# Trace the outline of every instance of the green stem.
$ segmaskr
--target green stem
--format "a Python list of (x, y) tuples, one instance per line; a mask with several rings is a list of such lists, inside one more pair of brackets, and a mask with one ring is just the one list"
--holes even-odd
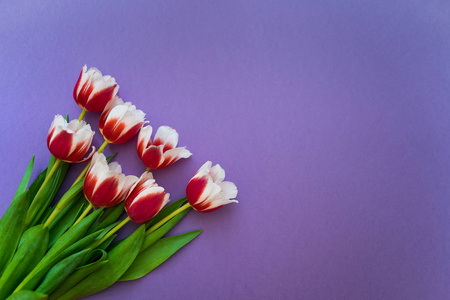
[[(61, 201), (59, 201), (52, 212), (50, 216), (49, 216), (44, 224), (44, 227), (49, 227), (53, 221), (58, 215), (65, 207), (68, 204), (64, 203), (61, 203)], [(73, 187), (82, 180), (83, 180), (85, 175), (87, 172), (89, 168), (91, 163), (89, 162), (77, 178), (72, 185), (71, 188)]]
[(163, 225), (172, 218), (178, 214), (191, 207), (192, 206), (188, 203), (186, 203), (186, 204), (177, 209), (157, 223), (151, 227), (146, 231), (146, 235), (148, 235), (156, 230)]
[[(62, 161), (58, 159), (56, 159), (51, 169), (45, 178), (44, 181), (40, 187), (34, 198), (37, 198), (40, 194), (45, 186), (53, 176), (56, 171), (57, 171), (58, 167)], [(33, 219), (34, 217), (34, 215), (28, 215), (27, 213), (27, 216), (24, 229), (25, 228), (28, 228), (27, 227)], [(30, 207), (29, 211), (37, 211), (33, 209), (32, 209), (34, 202), (32, 202)]]
[(83, 120), (84, 117), (87, 111), (85, 111), (87, 110), (83, 108), (82, 112), (81, 112), (79, 117), (78, 120), (79, 121)]
[(146, 169), (146, 172), (149, 172), (151, 170), (148, 166)]
[(100, 245), (115, 233), (120, 229), (131, 220), (130, 219), (128, 216), (127, 218), (122, 221), (122, 222), (117, 225), (107, 233), (104, 237), (94, 244), (94, 247), (91, 247), (94, 249)]
[(109, 142), (105, 140), (104, 142), (100, 147), (97, 152), (99, 153), (103, 153), (103, 152), (105, 148), (109, 143)]
[(90, 212), (93, 207), (94, 206), (90, 203), (89, 203), (88, 207), (87, 207), (76, 221), (72, 226), (74, 226), (78, 223)]

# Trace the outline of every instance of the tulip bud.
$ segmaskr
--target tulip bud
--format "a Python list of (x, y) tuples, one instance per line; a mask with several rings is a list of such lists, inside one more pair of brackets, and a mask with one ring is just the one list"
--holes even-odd
[(143, 223), (154, 217), (169, 201), (170, 194), (165, 192), (164, 188), (158, 186), (150, 172), (145, 172), (136, 183), (132, 186), (127, 194), (124, 205), (128, 215), (133, 222), (138, 223)]
[(189, 182), (186, 189), (186, 195), (191, 206), (196, 210), (200, 212), (211, 212), (227, 204), (234, 202), (238, 203), (238, 201), (229, 199), (235, 198), (237, 195), (237, 188), (234, 183), (227, 181), (223, 181), (225, 177), (225, 172), (218, 164), (212, 167), (211, 161), (208, 161), (202, 166), (196, 174)]
[(92, 151), (86, 158), (82, 159), (89, 149), (93, 138), (94, 133), (91, 129), (90, 125), (83, 121), (73, 120), (68, 123), (61, 115), (56, 115), (48, 132), (47, 141), (48, 148), (52, 155), (61, 160), (72, 163), (83, 162), (91, 158), (96, 148), (92, 146)]
[(99, 112), (103, 110), (108, 102), (112, 100), (118, 92), (119, 86), (115, 81), (114, 77), (108, 75), (102, 76), (102, 74), (97, 68), (91, 68), (86, 72), (88, 66), (84, 65), (81, 71), (80, 75), (73, 92), (74, 99), (78, 105), (88, 111), (95, 112)]
[(116, 96), (113, 100), (107, 104), (99, 120), (99, 128), (107, 142), (115, 144), (121, 144), (127, 142), (135, 135), (145, 122), (144, 119), (145, 113), (140, 110), (137, 110), (135, 106), (130, 102), (124, 103), (122, 99)]
[(97, 207), (104, 207), (102, 206), (110, 207), (119, 203), (124, 199), (127, 192), (131, 186), (135, 183), (138, 178), (135, 176), (125, 176), (122, 172), (121, 166), (117, 162), (107, 163), (106, 157), (101, 153), (95, 153), (92, 159), (90, 167), (85, 177), (83, 189), (86, 199), (93, 205)]
[(138, 155), (146, 166), (151, 169), (162, 169), (171, 165), (180, 159), (189, 157), (193, 154), (184, 147), (175, 148), (178, 142), (178, 134), (175, 129), (167, 126), (162, 126), (158, 128), (153, 143), (151, 140), (152, 128), (149, 124), (141, 129), (138, 136), (137, 149)]

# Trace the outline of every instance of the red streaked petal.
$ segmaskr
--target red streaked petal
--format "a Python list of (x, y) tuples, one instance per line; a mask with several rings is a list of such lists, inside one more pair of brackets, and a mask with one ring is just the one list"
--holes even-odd
[(134, 199), (132, 203), (126, 206), (127, 208), (127, 212), (131, 220), (136, 223), (143, 223), (149, 220), (158, 213), (164, 204), (165, 200), (165, 196), (164, 189), (158, 187), (156, 188), (150, 188), (147, 193), (141, 193), (145, 195), (139, 195), (139, 197)]
[(93, 175), (89, 173), (88, 173), (84, 181), (83, 190), (83, 192), (87, 200), (93, 204), (91, 201), (95, 187), (96, 184), (98, 180), (98, 178)]
[(101, 181), (95, 188), (91, 197), (90, 201), (93, 205), (98, 207), (105, 206), (115, 198), (118, 193), (117, 186), (118, 188), (119, 178), (116, 176), (112, 176)]
[(186, 188), (186, 195), (190, 204), (194, 207), (198, 202), (203, 200), (201, 198), (207, 187), (208, 183), (208, 178), (206, 177), (198, 177), (190, 180)]
[(146, 126), (141, 128), (138, 136), (137, 143), (137, 152), (139, 156), (141, 159), (145, 149), (150, 145), (151, 145), (151, 141), (152, 127), (149, 125)]
[(85, 105), (85, 109), (92, 112), (99, 112), (103, 110), (108, 102), (112, 100), (112, 99), (115, 95), (116, 88), (118, 85), (116, 84), (114, 85), (106, 88), (93, 94), (90, 98)]
[(60, 133), (55, 136), (54, 137), (50, 142), (48, 146), (49, 150), (52, 154), (52, 155), (61, 160), (65, 160), (68, 155), (69, 155), (71, 150), (72, 144), (73, 135), (65, 131), (61, 131)]
[(93, 146), (92, 145), (91, 152), (84, 158), (80, 159), (77, 161), (75, 162), (80, 163), (85, 162), (90, 159), (91, 159), (94, 154), (96, 150), (97, 149)]
[[(122, 144), (127, 142), (133, 138), (137, 133), (144, 123), (145, 122), (142, 122), (135, 125), (128, 130), (127, 131), (123, 130), (120, 133), (120, 137), (113, 142), (115, 144)], [(121, 126), (123, 124), (122, 122)]]
[(141, 158), (141, 159), (146, 166), (151, 169), (158, 169), (159, 165), (163, 162), (162, 158), (163, 158), (162, 146), (154, 146), (152, 145), (144, 152), (142, 157)]
[(171, 165), (182, 158), (187, 158), (191, 156), (193, 154), (188, 150), (184, 148), (186, 147), (180, 148), (182, 147), (179, 148), (171, 149), (164, 153), (163, 156), (163, 162), (159, 165), (157, 169), (162, 169)]
[(83, 106), (83, 105), (78, 98), (78, 90), (80, 86), (83, 75), (83, 74), (86, 70), (86, 65), (84, 65), (81, 71), (78, 79), (76, 83), (73, 91), (73, 95), (75, 102), (81, 106)]
[(77, 104), (78, 102), (80, 106), (84, 107), (86, 104), (92, 91), (93, 91), (94, 87), (92, 84), (92, 77), (88, 76), (85, 81), (80, 84), (82, 84), (77, 96)]
[(164, 149), (163, 150), (164, 152), (170, 149), (175, 148), (178, 142), (179, 136), (176, 130), (175, 129), (168, 126), (160, 126), (156, 132), (153, 144), (156, 145), (164, 145)]
[(121, 131), (125, 128), (125, 124), (121, 123), (118, 123), (121, 121), (118, 119), (108, 119), (101, 130), (103, 135), (105, 139), (112, 143), (113, 143), (120, 138)]

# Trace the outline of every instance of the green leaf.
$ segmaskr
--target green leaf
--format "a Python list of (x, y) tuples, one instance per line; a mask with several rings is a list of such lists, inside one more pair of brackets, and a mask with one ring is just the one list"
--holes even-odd
[(50, 226), (50, 235), (49, 246), (52, 246), (66, 230), (72, 226), (78, 217), (85, 208), (87, 203), (84, 201), (84, 197), (79, 197), (74, 203), (73, 205), (69, 206), (61, 212), (62, 216), (57, 222), (53, 222)]
[(16, 291), (21, 290), (30, 290), (34, 289), (50, 269), (54, 265), (66, 257), (76, 252), (80, 251), (82, 246), (86, 246), (82, 242), (88, 243), (87, 238), (82, 239), (88, 229), (96, 219), (101, 212), (101, 209), (95, 211), (91, 214), (72, 227), (60, 237), (57, 241), (38, 264), (21, 283), (16, 289)]
[(44, 182), (47, 170), (47, 168), (43, 170), (39, 175), (33, 182), (30, 186), (28, 190), (29, 190), (29, 195), (30, 199), (34, 199), (34, 198), (36, 194), (43, 182)]
[(58, 202), (55, 208), (56, 209), (60, 211), (53, 221), (52, 222), (49, 227), (52, 228), (53, 225), (64, 215), (66, 211), (70, 209), (70, 208), (80, 197), (83, 198), (82, 203), (85, 203), (84, 199), (83, 190), (83, 181), (81, 181), (68, 189)]
[(49, 271), (45, 277), (42, 282), (36, 290), (36, 291), (41, 293), (48, 294), (69, 276), (78, 266), (88, 253), (91, 249), (85, 249), (70, 256), (64, 259), (58, 263)]
[(117, 221), (117, 220), (122, 214), (124, 210), (124, 204), (120, 204), (115, 206), (108, 208), (104, 211), (97, 224), (90, 229), (89, 232), (91, 232), (108, 227), (109, 226), (113, 223)]
[(146, 227), (147, 229), (151, 227), (153, 225), (160, 221), (174, 211), (179, 208), (186, 202), (187, 198), (182, 198), (166, 206), (154, 217), (146, 223)]
[(44, 228), (42, 224), (29, 229), (24, 233), (18, 249), (12, 260), (8, 265), (0, 279), (0, 299), (4, 299), (12, 293), (22, 280), (36, 265), (43, 257), (47, 249), (49, 235), (48, 234), (48, 228)]
[(175, 253), (181, 248), (195, 238), (203, 231), (198, 230), (197, 231), (193, 231), (182, 234), (161, 239), (140, 253), (136, 258), (130, 267), (120, 279), (120, 281), (125, 281), (137, 279), (142, 277), (149, 273)]
[(56, 158), (52, 155), (50, 155), (49, 163), (48, 163), (46, 175), (47, 176), (49, 172), (52, 168), (55, 162), (56, 162)]
[(108, 254), (109, 263), (104, 265), (104, 266), (85, 278), (57, 299), (73, 299), (85, 297), (101, 291), (109, 287), (113, 284), (120, 278), (133, 262), (139, 252), (140, 248), (142, 244), (145, 230), (145, 226), (142, 225), (132, 234), (110, 252)]
[(188, 210), (184, 210), (184, 211), (175, 216), (167, 222), (162, 226), (153, 232), (147, 235), (147, 231), (144, 241), (143, 245), (141, 248), (141, 252), (153, 244), (158, 240), (161, 238), (171, 229), (190, 211)]
[(32, 291), (28, 290), (22, 290), (24, 291), (20, 291), (16, 292), (6, 299), (9, 300), (45, 300), (47, 299), (47, 295)]
[(101, 249), (94, 249), (96, 250), (92, 250), (82, 261), (78, 269), (96, 262), (100, 260), (105, 260), (107, 257), (107, 252)]
[(109, 237), (109, 238), (99, 245), (96, 249), (106, 250), (108, 247), (110, 245), (117, 235), (118, 234), (114, 234)]
[(117, 156), (118, 152), (116, 152), (114, 153), (106, 158), (106, 159), (108, 163), (113, 159), (114, 159), (115, 156)]
[(36, 194), (29, 208), (27, 215), (26, 224), (28, 227), (32, 226), (37, 223), (44, 212), (53, 199), (64, 179), (70, 164), (64, 162), (60, 162), (60, 164), (56, 167), (57, 169), (53, 175), (47, 179), (47, 177)]
[(13, 201), (15, 201), (18, 197), (19, 196), (25, 192), (29, 181), (30, 179), (34, 164), (35, 159), (35, 155), (33, 155), (23, 176), (18, 187), (14, 196)]
[(29, 191), (24, 192), (12, 203), (4, 214), (0, 221), (0, 235), (1, 239), (0, 246), (0, 274), (2, 274), (8, 263), (13, 256), (22, 235), (25, 225), (25, 221), (30, 200), (29, 199)]
[(101, 253), (95, 261), (89, 262), (87, 264), (80, 267), (73, 273), (62, 282), (51, 294), (49, 298), (52, 299), (57, 299), (71, 288), (76, 284), (109, 262), (107, 259), (108, 256), (106, 252), (102, 250), (95, 250), (88, 255), (93, 254), (98, 251)]

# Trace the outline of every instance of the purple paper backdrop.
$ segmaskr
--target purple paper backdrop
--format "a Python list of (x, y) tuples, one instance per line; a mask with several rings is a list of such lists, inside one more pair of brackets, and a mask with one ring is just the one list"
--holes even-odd
[[(203, 234), (148, 276), (132, 282), (120, 283), (89, 299), (450, 299), (450, 171), (450, 3), (442, 1), (347, 1), (256, 1), (1, 1), (0, 6), (0, 98), (2, 106), (0, 158), (1, 214), (5, 211), (32, 154), (37, 154), (36, 170), (42, 170), (47, 162), (46, 133), (54, 115), (68, 113), (75, 119), (81, 110), (72, 99), (72, 90), (82, 65), (86, 63), (116, 77), (122, 98), (144, 109), (152, 126), (171, 125), (180, 132), (180, 145), (186, 145), (194, 153), (193, 157), (154, 174), (158, 182), (172, 194), (172, 199), (182, 198), (187, 181), (207, 159), (221, 164), (239, 189), (238, 205), (233, 204), (211, 214), (190, 213), (172, 233), (204, 228)], [(134, 140), (127, 145), (108, 147), (107, 153), (119, 151), (117, 159), (123, 166), (125, 173), (139, 175), (145, 169), (137, 157)], [(83, 166), (75, 166), (70, 172), (63, 190), (74, 178)], [(88, 113), (87, 120), (97, 129), (98, 114)], [(94, 141), (98, 147), (102, 141), (98, 129)]]

